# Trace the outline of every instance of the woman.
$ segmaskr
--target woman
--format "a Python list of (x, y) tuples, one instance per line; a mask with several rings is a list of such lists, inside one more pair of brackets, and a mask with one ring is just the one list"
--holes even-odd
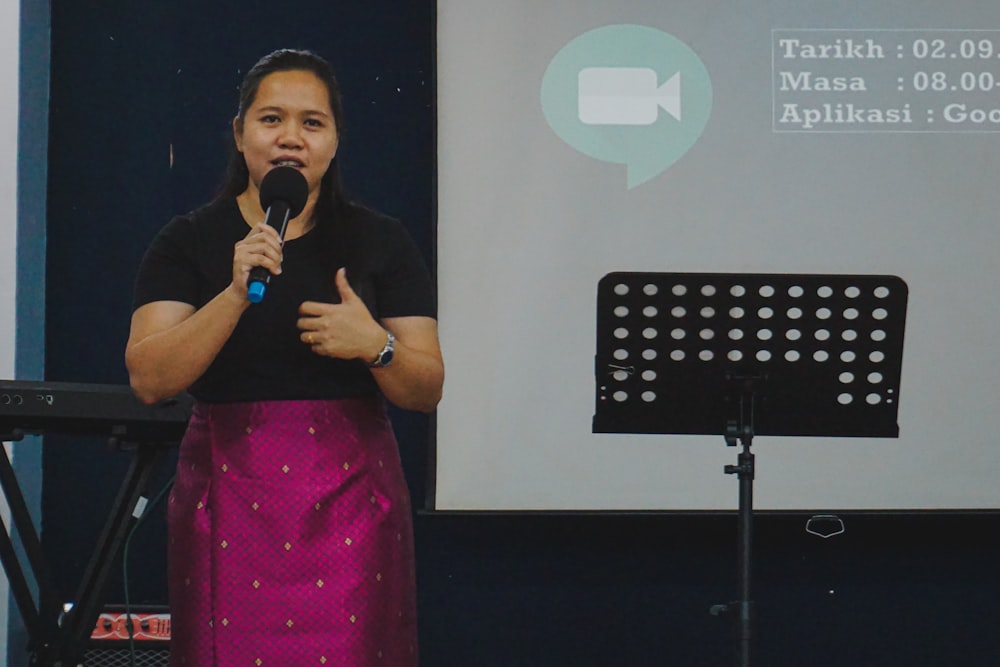
[[(211, 204), (173, 220), (159, 233), (144, 257), (136, 283), (134, 312), (125, 356), (133, 389), (145, 403), (188, 391), (198, 400), (179, 452), (178, 472), (168, 508), (169, 595), (172, 614), (172, 666), (286, 665), (417, 665), (413, 546), (409, 498), (384, 400), (406, 409), (431, 412), (441, 398), (444, 370), (437, 334), (431, 279), (415, 246), (400, 223), (348, 201), (340, 188), (337, 152), (343, 117), (338, 86), (328, 62), (308, 51), (279, 50), (264, 57), (245, 75), (233, 129), (235, 148), (221, 193)], [(258, 193), (264, 176), (276, 166), (294, 167), (305, 177), (309, 192), (302, 212), (288, 223), (283, 242), (265, 220)], [(263, 267), (272, 275), (263, 302), (251, 304), (246, 295), (251, 268)]]

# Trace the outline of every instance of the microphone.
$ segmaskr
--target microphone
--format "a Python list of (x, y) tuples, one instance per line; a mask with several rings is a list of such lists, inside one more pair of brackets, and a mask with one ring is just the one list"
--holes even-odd
[[(300, 214), (304, 207), (308, 196), (308, 185), (306, 179), (297, 169), (287, 166), (279, 166), (269, 171), (261, 181), (259, 197), (261, 206), (266, 212), (265, 222), (279, 232), (279, 238), (283, 240), (288, 221)], [(248, 292), (248, 300), (252, 303), (260, 303), (263, 299), (272, 274), (265, 268), (256, 265), (250, 270), (247, 284)]]

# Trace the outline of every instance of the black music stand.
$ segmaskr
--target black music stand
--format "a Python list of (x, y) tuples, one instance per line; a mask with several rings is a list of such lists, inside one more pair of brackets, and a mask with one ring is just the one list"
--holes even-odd
[(722, 435), (728, 447), (743, 443), (736, 465), (725, 465), (725, 473), (739, 476), (739, 600), (710, 608), (712, 613), (736, 612), (737, 665), (750, 665), (753, 606), (751, 595), (752, 493), (755, 460), (750, 450), (754, 435), (899, 437), (897, 420), (908, 287), (900, 277), (882, 275), (822, 275), (617, 272), (606, 275), (599, 283), (597, 304), (596, 405), (592, 427), (593, 433), (689, 434)]

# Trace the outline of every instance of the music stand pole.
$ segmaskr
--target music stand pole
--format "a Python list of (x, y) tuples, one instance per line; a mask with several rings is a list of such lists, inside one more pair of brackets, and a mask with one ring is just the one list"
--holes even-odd
[(742, 438), (742, 450), (738, 458), (739, 462), (737, 466), (726, 466), (725, 472), (729, 474), (736, 473), (739, 479), (739, 565), (738, 588), (740, 597), (737, 602), (738, 632), (737, 665), (741, 667), (749, 667), (751, 650), (753, 602), (751, 596), (752, 493), (754, 470), (754, 457), (750, 450), (751, 436)]
[(727, 379), (738, 392), (732, 398), (735, 408), (733, 417), (727, 420), (725, 439), (727, 446), (736, 446), (738, 441), (743, 445), (736, 465), (726, 465), (723, 471), (727, 474), (736, 474), (739, 482), (738, 532), (738, 600), (727, 605), (714, 605), (709, 611), (714, 615), (732, 611), (736, 611), (736, 666), (749, 667), (753, 632), (752, 562), (753, 487), (755, 458), (751, 451), (751, 447), (754, 434), (754, 416), (757, 392), (766, 380), (766, 375), (727, 375)]

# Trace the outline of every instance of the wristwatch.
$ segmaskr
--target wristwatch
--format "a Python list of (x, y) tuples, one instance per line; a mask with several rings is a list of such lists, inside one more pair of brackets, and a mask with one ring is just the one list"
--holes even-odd
[(388, 366), (392, 361), (394, 354), (395, 337), (391, 332), (387, 332), (387, 340), (384, 347), (379, 353), (374, 360), (369, 363), (369, 368), (382, 368)]

